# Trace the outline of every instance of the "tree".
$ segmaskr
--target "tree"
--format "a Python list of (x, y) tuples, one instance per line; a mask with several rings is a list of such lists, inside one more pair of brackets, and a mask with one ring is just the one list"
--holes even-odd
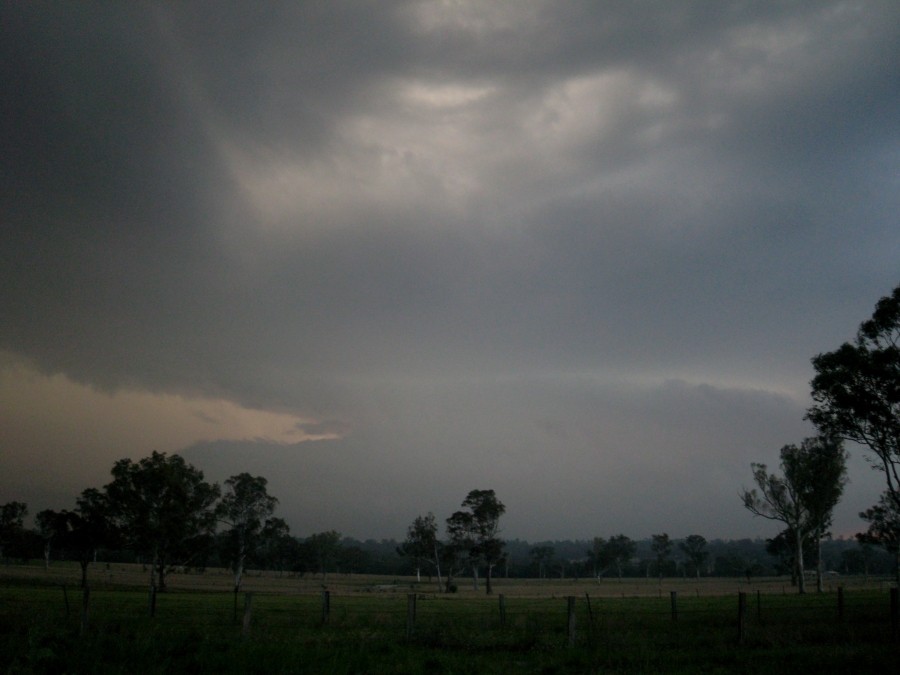
[(619, 534), (610, 538), (607, 544), (608, 554), (608, 558), (616, 568), (618, 577), (622, 578), (624, 566), (628, 564), (634, 556), (636, 551), (636, 545), (630, 538), (623, 534)]
[(341, 534), (333, 530), (323, 532), (314, 534), (307, 538), (306, 542), (313, 557), (318, 570), (322, 575), (323, 580), (327, 578), (327, 571), (337, 558), (341, 548), (340, 544)]
[(466, 564), (471, 564), (473, 571), (473, 583), (477, 591), (477, 566), (473, 553), (474, 542), (472, 534), (472, 513), (457, 511), (447, 518), (446, 523), (447, 541), (441, 549), (441, 558), (446, 574), (446, 592), (455, 592), (455, 587), (452, 583), (452, 578), (462, 572)]
[(0, 505), (0, 559), (5, 559), (5, 554), (8, 550), (8, 546), (20, 538), (24, 530), (24, 519), (28, 512), (27, 506), (24, 502), (13, 501)]
[(267, 480), (260, 476), (254, 477), (247, 473), (242, 473), (231, 477), (225, 481), (225, 493), (216, 508), (218, 520), (231, 528), (225, 534), (226, 552), (231, 564), (234, 577), (234, 592), (239, 593), (245, 565), (248, 556), (252, 555), (261, 545), (278, 501), (275, 497), (269, 495), (266, 488)]
[(67, 519), (67, 515), (65, 511), (60, 512), (48, 509), (38, 512), (35, 516), (35, 523), (44, 545), (44, 560), (45, 570), (49, 569), (51, 553), (51, 545), (54, 539), (58, 541), (64, 536), (68, 528)]
[(406, 540), (396, 549), (399, 555), (412, 558), (416, 566), (417, 580), (421, 581), (420, 568), (422, 563), (435, 566), (438, 582), (438, 588), (442, 586), (440, 559), (440, 543), (437, 536), (438, 528), (434, 514), (430, 512), (425, 516), (418, 516), (408, 528)]
[(819, 537), (830, 522), (831, 512), (839, 499), (846, 481), (846, 454), (839, 441), (829, 437), (805, 439), (801, 446), (785, 445), (780, 452), (783, 476), (768, 474), (766, 464), (752, 464), (754, 480), (760, 490), (743, 490), (741, 496), (744, 506), (755, 515), (785, 523), (793, 536), (793, 545), (800, 593), (805, 593), (804, 564), (804, 544), (809, 536)]
[(860, 325), (855, 340), (843, 344), (835, 351), (817, 355), (812, 361), (816, 374), (811, 383), (814, 404), (807, 412), (807, 416), (821, 431), (867, 446), (874, 455), (873, 467), (885, 473), (888, 492), (895, 503), (900, 503), (900, 285), (890, 295), (880, 299), (871, 318)]
[(552, 560), (555, 554), (555, 550), (553, 546), (549, 545), (540, 545), (531, 548), (530, 553), (530, 557), (538, 569), (538, 577), (543, 579), (545, 575), (545, 568)]
[(113, 523), (107, 496), (98, 489), (85, 489), (76, 501), (76, 510), (64, 513), (66, 529), (63, 535), (63, 545), (78, 560), (81, 570), (81, 585), (84, 589), (87, 585), (87, 573), (90, 562), (93, 561), (99, 548), (117, 543), (117, 532)]
[(656, 557), (656, 563), (657, 571), (660, 581), (663, 577), (664, 565), (671, 553), (672, 547), (672, 543), (667, 533), (658, 534), (652, 535), (652, 540), (651, 547)]
[(281, 573), (297, 555), (297, 542), (290, 534), (289, 526), (283, 519), (273, 517), (267, 519), (260, 540), (260, 545), (256, 552), (256, 558), (261, 561), (268, 568), (275, 568)]
[(183, 565), (200, 553), (200, 548), (214, 530), (216, 521), (214, 506), (219, 494), (218, 485), (206, 483), (202, 472), (186, 462), (178, 455), (153, 452), (151, 456), (134, 463), (129, 458), (116, 461), (111, 472), (114, 479), (104, 488), (114, 524), (119, 527), (128, 545), (151, 561), (151, 584), (155, 584), (159, 591), (164, 591), (167, 569), (176, 559)]
[(896, 581), (900, 586), (900, 504), (893, 499), (889, 493), (885, 492), (881, 496), (878, 504), (859, 514), (861, 518), (869, 522), (869, 526), (866, 532), (857, 534), (857, 539), (861, 545), (874, 544), (882, 547), (894, 557), (894, 572)]
[(477, 572), (479, 564), (484, 564), (486, 568), (486, 594), (492, 594), (492, 573), (494, 566), (503, 559), (503, 542), (499, 537), (499, 519), (505, 511), (505, 506), (496, 498), (494, 490), (471, 490), (460, 506), (468, 511), (456, 511), (448, 520), (448, 531), (453, 539), (467, 548), (472, 565), (474, 582), (477, 588)]
[(699, 579), (702, 566), (709, 554), (706, 550), (707, 540), (702, 536), (698, 534), (692, 534), (685, 538), (685, 540), (679, 543), (679, 547), (695, 570), (696, 578)]
[(592, 575), (599, 582), (611, 563), (608, 553), (609, 552), (608, 545), (605, 539), (601, 537), (594, 537), (591, 548), (586, 551), (587, 559), (591, 567)]
[(821, 550), (821, 542), (831, 524), (833, 510), (839, 501), (847, 482), (846, 471), (846, 461), (848, 456), (839, 438), (829, 435), (821, 435), (803, 440), (801, 447), (801, 452), (805, 458), (800, 467), (804, 473), (801, 483), (804, 488), (801, 498), (807, 508), (808, 514), (811, 540), (815, 547), (817, 592), (823, 592), (823, 570)]

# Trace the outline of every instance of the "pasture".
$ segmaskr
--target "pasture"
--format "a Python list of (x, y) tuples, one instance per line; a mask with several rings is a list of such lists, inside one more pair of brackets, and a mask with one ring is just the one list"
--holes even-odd
[[(41, 565), (0, 567), (0, 667), (7, 673), (107, 672), (138, 673), (204, 672), (215, 673), (426, 673), (786, 672), (890, 672), (900, 656), (895, 625), (891, 621), (889, 584), (881, 580), (839, 579), (843, 590), (839, 597), (836, 579), (827, 593), (797, 596), (782, 579), (692, 579), (558, 580), (495, 580), (495, 595), (473, 591), (470, 579), (458, 579), (459, 593), (436, 594), (436, 582), (359, 575), (297, 578), (272, 573), (248, 575), (241, 596), (230, 593), (231, 579), (224, 569), (172, 575), (167, 593), (157, 595), (154, 616), (149, 615), (148, 573), (133, 565), (92, 565), (88, 613), (84, 621), (77, 568), (56, 562), (48, 572)], [(743, 633), (739, 633), (738, 593), (745, 593)]]

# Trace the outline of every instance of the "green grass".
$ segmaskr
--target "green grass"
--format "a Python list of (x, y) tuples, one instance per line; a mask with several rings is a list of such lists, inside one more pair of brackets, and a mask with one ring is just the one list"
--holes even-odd
[(836, 593), (804, 596), (772, 594), (748, 595), (745, 642), (737, 641), (737, 596), (679, 597), (677, 621), (672, 619), (669, 597), (591, 597), (591, 617), (584, 596), (577, 598), (575, 645), (569, 644), (565, 598), (506, 596), (505, 621), (502, 625), (498, 598), (418, 595), (414, 631), (407, 639), (407, 598), (405, 594), (332, 594), (328, 622), (323, 625), (321, 596), (254, 592), (249, 635), (242, 636), (243, 595), (235, 618), (233, 594), (182, 590), (158, 595), (155, 617), (149, 617), (147, 591), (104, 587), (91, 592), (88, 630), (81, 635), (81, 591), (68, 587), (68, 615), (62, 586), (0, 585), (0, 671), (7, 673), (468, 673), (702, 673), (893, 672), (900, 652), (890, 629), (888, 592), (863, 590), (846, 593), (844, 621), (838, 622)]

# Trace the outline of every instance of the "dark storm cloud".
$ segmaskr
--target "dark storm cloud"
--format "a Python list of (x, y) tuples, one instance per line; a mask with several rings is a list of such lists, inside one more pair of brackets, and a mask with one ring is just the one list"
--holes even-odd
[[(108, 391), (127, 389), (219, 398), (302, 416), (297, 433), (348, 436), (320, 442), (311, 471), (333, 472), (336, 491), (384, 471), (383, 490), (394, 493), (425, 474), (416, 496), (439, 491), (454, 503), (475, 485), (502, 487), (522, 505), (550, 484), (578, 499), (619, 486), (642, 481), (669, 438), (684, 433), (686, 460), (713, 467), (699, 479), (725, 502), (733, 500), (739, 472), (809, 431), (801, 421), (811, 356), (847, 340), (878, 298), (896, 285), (900, 68), (900, 10), (894, 2), (771, 3), (551, 3), (333, 3), (7, 4), (0, 11), (0, 196), (0, 348), (40, 370)], [(262, 453), (281, 471), (314, 446)], [(561, 515), (540, 514), (547, 526), (562, 527)], [(583, 480), (606, 461), (618, 468)], [(585, 430), (594, 415), (611, 423)]]

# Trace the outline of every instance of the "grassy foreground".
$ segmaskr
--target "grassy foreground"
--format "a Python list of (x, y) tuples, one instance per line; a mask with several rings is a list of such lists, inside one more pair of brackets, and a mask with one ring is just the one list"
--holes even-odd
[[(650, 580), (643, 598), (624, 593), (600, 595), (594, 582), (543, 585), (530, 582), (499, 584), (498, 593), (504, 593), (503, 614), (498, 596), (415, 594), (415, 620), (409, 624), (410, 580), (401, 580), (393, 591), (394, 580), (365, 579), (343, 588), (330, 584), (330, 610), (324, 623), (321, 588), (267, 590), (261, 582), (253, 592), (249, 627), (243, 628), (245, 595), (235, 598), (231, 593), (185, 584), (157, 597), (155, 617), (149, 617), (149, 595), (145, 589), (96, 582), (90, 594), (88, 623), (82, 627), (80, 590), (48, 578), (0, 578), (0, 669), (7, 673), (539, 673), (673, 672), (700, 673), (894, 672), (900, 654), (890, 621), (887, 590), (855, 588), (844, 593), (843, 619), (839, 620), (835, 592), (802, 597), (774, 592), (748, 593), (744, 637), (739, 644), (737, 594), (704, 594), (695, 582), (695, 592), (678, 591), (676, 619), (672, 615), (671, 596)], [(565, 595), (575, 595), (574, 632), (570, 632)]]

